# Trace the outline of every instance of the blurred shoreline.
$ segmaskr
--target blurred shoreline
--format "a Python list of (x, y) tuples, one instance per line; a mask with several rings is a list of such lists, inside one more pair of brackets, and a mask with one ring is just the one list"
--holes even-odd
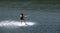
[(11, 2), (9, 3), (14, 2), (29, 2), (37, 4), (60, 4), (60, 0), (0, 0), (0, 4), (2, 2), (3, 3), (7, 2), (7, 3)]

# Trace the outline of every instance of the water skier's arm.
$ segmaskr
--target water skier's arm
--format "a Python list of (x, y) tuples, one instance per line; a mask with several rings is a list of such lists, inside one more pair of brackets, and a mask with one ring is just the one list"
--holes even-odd
[(23, 16), (26, 18), (27, 18), (27, 16)]
[(25, 15), (27, 16), (23, 16), (26, 18), (30, 16), (31, 15)]

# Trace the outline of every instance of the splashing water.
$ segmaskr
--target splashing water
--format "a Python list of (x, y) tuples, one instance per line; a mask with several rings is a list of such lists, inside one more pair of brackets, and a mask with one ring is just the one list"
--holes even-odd
[[(32, 22), (25, 22), (25, 23), (23, 22), (22, 23), (20, 21), (2, 21), (0, 22), (0, 27), (3, 27), (3, 26), (31, 26), (34, 25), (35, 23)], [(25, 23), (27, 23), (25, 24)], [(26, 25), (27, 24), (27, 25)]]

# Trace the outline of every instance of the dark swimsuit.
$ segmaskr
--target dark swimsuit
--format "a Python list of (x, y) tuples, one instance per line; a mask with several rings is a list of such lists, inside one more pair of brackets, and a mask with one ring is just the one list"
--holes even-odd
[(24, 16), (22, 14), (22, 17), (19, 18), (22, 20), (24, 20)]
[(19, 18), (22, 20), (24, 20), (24, 18), (22, 17)]
[(22, 17), (19, 18), (22, 20), (24, 20), (24, 16), (22, 12), (21, 15)]

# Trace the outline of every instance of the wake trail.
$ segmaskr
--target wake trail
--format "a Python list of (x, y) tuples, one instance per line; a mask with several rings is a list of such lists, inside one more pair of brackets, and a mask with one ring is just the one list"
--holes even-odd
[[(32, 22), (29, 22), (27, 21), (24, 23), (24, 22), (22, 22), (22, 25), (20, 21), (8, 21), (7, 19), (6, 21), (0, 21), (0, 27), (8, 27), (9, 26), (9, 27), (14, 27), (14, 26), (17, 27), (17, 26), (32, 26), (36, 24)], [(25, 23), (27, 23), (25, 24)], [(26, 25), (26, 24), (28, 24)]]

